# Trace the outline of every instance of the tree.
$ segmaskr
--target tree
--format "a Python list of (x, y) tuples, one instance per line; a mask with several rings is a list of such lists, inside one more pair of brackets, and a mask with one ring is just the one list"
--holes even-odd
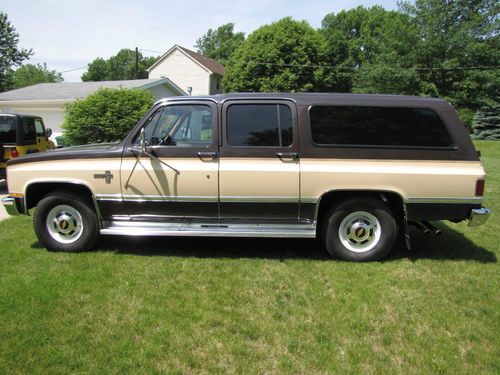
[(223, 82), (224, 91), (296, 91), (321, 91), (328, 87), (335, 87), (340, 86), (336, 72), (327, 70), (324, 66), (327, 55), (325, 41), (322, 35), (315, 30), (305, 21), (298, 22), (289, 17), (272, 24), (263, 26), (251, 33), (241, 46), (234, 52), (230, 59)]
[(12, 73), (12, 82), (13, 88), (20, 88), (40, 83), (54, 83), (63, 82), (63, 78), (62, 74), (56, 71), (48, 69), (46, 63), (41, 64), (30, 64), (22, 65)]
[(200, 38), (196, 42), (195, 47), (197, 48), (198, 52), (207, 57), (215, 59), (223, 65), (227, 64), (231, 56), (234, 52), (244, 41), (245, 37), (243, 32), (234, 32), (234, 23), (228, 23), (220, 26), (216, 30), (210, 29)]
[(12, 71), (12, 67), (20, 65), (24, 60), (28, 59), (33, 53), (31, 49), (19, 49), (17, 45), (19, 41), (19, 34), (15, 32), (15, 29), (9, 21), (6, 13), (0, 12), (0, 92), (8, 90), (9, 88), (10, 75)]
[(138, 56), (138, 75), (136, 78), (136, 53), (134, 50), (126, 49), (121, 49), (117, 54), (106, 60), (101, 58), (97, 58), (88, 65), (88, 70), (81, 77), (82, 81), (94, 81), (117, 80), (129, 80), (139, 78), (147, 78), (148, 76), (147, 69), (159, 59), (156, 57), (143, 57), (139, 51)]
[(474, 137), (476, 138), (492, 140), (500, 140), (500, 103), (492, 101), (478, 110), (474, 116), (472, 123), (472, 127), (474, 132)]
[(81, 77), (82, 81), (86, 82), (87, 81), (105, 81), (107, 76), (107, 61), (101, 58), (97, 58), (88, 64), (87, 71)]
[(320, 31), (325, 37), (330, 57), (330, 64), (338, 68), (349, 82), (349, 86), (354, 92), (377, 93), (393, 93), (416, 94), (429, 89), (424, 85), (422, 86), (414, 66), (414, 54), (413, 46), (417, 38), (417, 33), (411, 22), (411, 17), (396, 11), (388, 11), (379, 6), (367, 8), (360, 6), (354, 9), (329, 14), (323, 19)]
[(400, 4), (400, 11), (412, 17), (412, 21), (418, 33), (418, 38), (414, 46), (415, 54), (415, 65), (420, 68), (419, 73), (421, 80), (426, 82), (430, 85), (434, 85), (439, 96), (445, 97), (459, 107), (477, 108), (494, 99), (500, 88), (500, 77), (498, 68), (490, 68), (497, 66), (500, 59), (500, 42), (498, 18), (499, 7), (498, 2), (487, 0), (446, 1), (440, 0), (416, 0), (415, 3), (404, 2)]
[(114, 89), (102, 88), (84, 99), (78, 100), (68, 105), (65, 110), (65, 119), (62, 127), (65, 132), (65, 139), (71, 144), (81, 144), (105, 142), (110, 142), (123, 139), (133, 127), (152, 105), (154, 101), (153, 95), (148, 91), (129, 89)]

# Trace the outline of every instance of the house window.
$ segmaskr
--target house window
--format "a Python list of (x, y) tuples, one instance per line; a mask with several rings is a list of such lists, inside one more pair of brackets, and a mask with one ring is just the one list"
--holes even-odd
[(221, 87), (221, 80), (222, 79), (218, 78), (216, 80), (216, 90), (219, 91), (220, 91)]

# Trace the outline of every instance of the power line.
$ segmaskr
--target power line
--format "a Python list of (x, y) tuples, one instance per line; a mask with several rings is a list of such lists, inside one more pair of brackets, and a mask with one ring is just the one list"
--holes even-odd
[[(66, 73), (70, 72), (84, 69), (88, 68), (88, 65), (81, 67), (59, 72), (60, 73)], [(162, 54), (165, 52), (156, 51), (147, 49), (139, 49), (139, 51), (149, 52), (153, 53)]]
[(64, 71), (58, 72), (61, 73), (65, 73), (79, 70), (84, 69), (85, 69), (89, 66), (87, 64), (86, 66), (77, 68)]
[[(435, 70), (442, 71), (450, 71), (481, 70), (496, 70), (500, 68), (500, 66), (488, 66), (466, 67), (455, 67), (451, 68), (437, 67), (425, 68), (427, 67), (398, 67), (380, 66), (384, 69), (403, 70), (412, 70), (431, 71)], [(362, 67), (355, 67), (326, 65), (312, 64), (286, 64), (282, 63), (260, 62), (252, 62), (259, 65), (273, 66), (290, 67), (317, 68), (324, 68), (336, 70), (358, 70)], [(368, 64), (363, 66), (364, 67), (374, 67), (379, 65)], [(247, 63), (248, 66), (251, 63)]]
[(159, 54), (163, 54), (165, 52), (153, 51), (155, 50), (141, 49), (140, 47), (139, 51), (150, 52)]

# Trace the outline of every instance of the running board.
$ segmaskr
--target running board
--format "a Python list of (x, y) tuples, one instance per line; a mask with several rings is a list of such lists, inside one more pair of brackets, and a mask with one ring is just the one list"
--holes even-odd
[(307, 238), (312, 238), (316, 237), (316, 224), (310, 224), (241, 224), (189, 223), (165, 223), (122, 221), (112, 221), (110, 222), (105, 222), (103, 227), (100, 231), (100, 234), (109, 235), (150, 236), (196, 236), (219, 237), (268, 237)]

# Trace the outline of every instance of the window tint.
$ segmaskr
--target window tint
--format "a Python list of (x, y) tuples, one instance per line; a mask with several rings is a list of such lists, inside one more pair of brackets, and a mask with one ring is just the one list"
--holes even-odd
[[(157, 145), (187, 147), (207, 147), (212, 143), (213, 133), (213, 117), (212, 110), (209, 106), (203, 105), (171, 105), (157, 111), (149, 120), (144, 129), (146, 142), (149, 145)], [(133, 143), (137, 144), (141, 143), (138, 135)]]
[(290, 108), (286, 105), (280, 104), (232, 104), (227, 111), (227, 129), (228, 143), (233, 146), (263, 146), (286, 147), (291, 145), (293, 141), (292, 124), (292, 116)]
[(0, 143), (16, 143), (16, 121), (15, 117), (11, 116), (0, 116)]
[(37, 119), (35, 119), (35, 125), (37, 137), (38, 136), (40, 137), (45, 135), (45, 132), (44, 127), (41, 121)]
[(36, 143), (36, 132), (35, 123), (33, 118), (23, 118), (21, 124), (21, 128), (23, 144), (32, 144)]
[(310, 109), (310, 123), (313, 142), (322, 145), (354, 145), (377, 146), (402, 146), (425, 147), (453, 147), (451, 138), (443, 122), (435, 112), (427, 109), (348, 106), (317, 106)]

